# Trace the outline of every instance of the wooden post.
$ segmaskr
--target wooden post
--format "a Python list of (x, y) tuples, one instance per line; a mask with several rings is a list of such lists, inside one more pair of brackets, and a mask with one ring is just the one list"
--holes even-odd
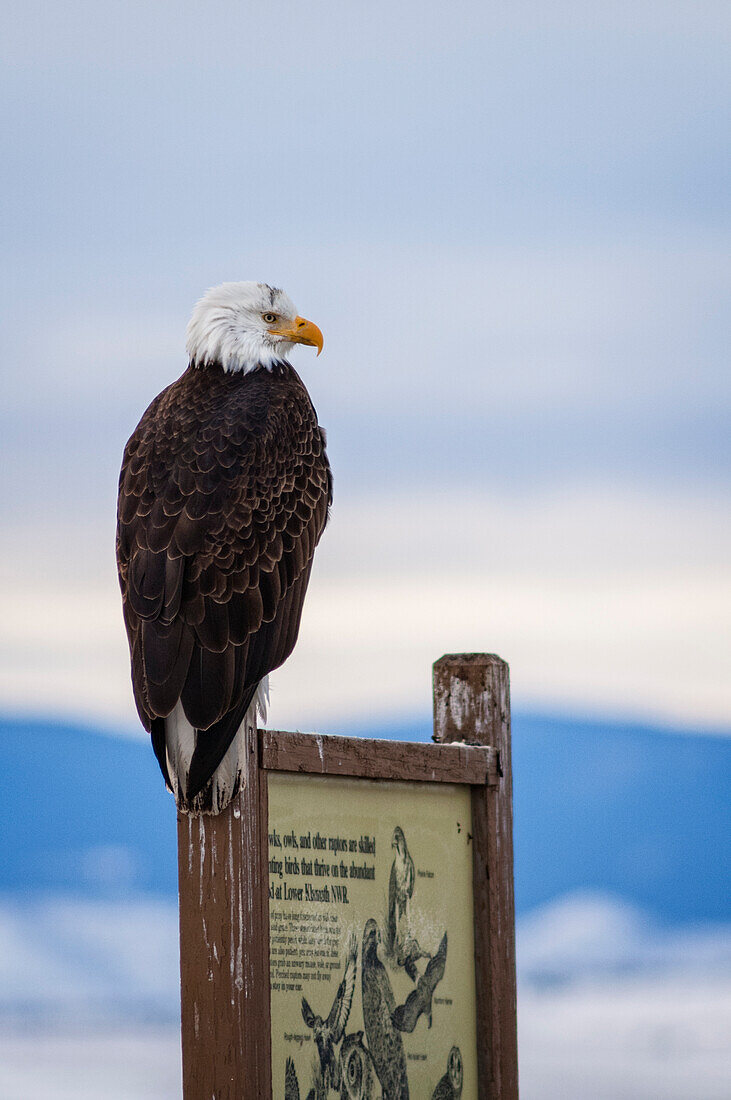
[(269, 977), (269, 909), (267, 769), (424, 782), (448, 781), (470, 784), (472, 792), (473, 875), (479, 1100), (518, 1100), (517, 1065), (509, 688), (507, 664), (491, 654), (448, 655), (434, 664), (434, 741), (488, 746), (494, 751), (388, 745), (309, 735), (246, 732), (248, 771), (246, 786), (225, 811), (215, 816), (178, 815), (183, 1081), (184, 1100), (267, 1100), (272, 1094)]
[(512, 823), (512, 786), (510, 724), (509, 674), (507, 662), (492, 654), (452, 654), (444, 656), (433, 665), (434, 731), (433, 740), (440, 743), (461, 742), (494, 746), (498, 753), (498, 784), (473, 788), (473, 863), (475, 910), (475, 945), (477, 984), (479, 1100), (518, 1100), (518, 1086)]
[(247, 786), (219, 816), (178, 814), (178, 827), (183, 1078), (183, 1100), (260, 1100), (271, 1095), (270, 1028), (268, 1001), (269, 978), (267, 877), (261, 882), (261, 869), (268, 865), (266, 783), (260, 785), (257, 730), (247, 729), (248, 769)]

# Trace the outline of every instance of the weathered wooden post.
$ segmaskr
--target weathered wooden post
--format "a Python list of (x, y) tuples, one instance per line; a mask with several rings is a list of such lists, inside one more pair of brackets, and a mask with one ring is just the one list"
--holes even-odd
[[(476, 654), (444, 656), (434, 667), (435, 745), (247, 730), (249, 770), (245, 789), (220, 816), (178, 817), (183, 1075), (184, 1100), (268, 1100), (285, 1096), (330, 1095), (344, 1066), (313, 1082), (315, 1016), (304, 1011), (305, 995), (324, 1019), (343, 976), (348, 974), (347, 1035), (335, 1056), (371, 1059), (388, 1095), (429, 1100), (443, 1075), (465, 1084), (464, 1100), (518, 1100), (512, 867), (512, 826), (508, 668), (498, 657)], [(421, 947), (414, 937), (407, 906), (396, 921), (382, 912), (397, 861), (412, 858), (412, 907), (417, 906)], [(384, 1064), (373, 984), (388, 983), (398, 1007), (385, 1026), (392, 1029), (391, 1048), (402, 1052)], [(431, 967), (429, 1002), (414, 1011), (412, 995)], [(401, 960), (388, 935), (418, 953)]]
[(491, 746), (497, 750), (497, 783), (473, 789), (473, 859), (478, 1015), (488, 1032), (477, 1039), (481, 1089), (490, 1100), (511, 1100), (518, 1097), (517, 1023), (515, 970), (515, 921), (513, 875), (512, 794), (509, 671), (507, 663), (494, 654), (453, 654), (444, 656), (433, 665), (434, 741), (441, 743), (463, 742)]
[(271, 1096), (269, 997), (269, 943), (266, 862), (266, 783), (261, 779), (257, 730), (248, 729), (249, 768), (246, 787), (222, 813), (215, 816), (178, 814), (178, 838), (183, 1076), (184, 1100), (262, 1100)]

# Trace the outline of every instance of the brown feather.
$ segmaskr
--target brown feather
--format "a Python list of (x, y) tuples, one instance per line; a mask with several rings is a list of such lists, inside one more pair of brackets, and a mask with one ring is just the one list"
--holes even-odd
[(227, 604), (219, 603), (213, 596), (204, 597), (204, 617), (196, 627), (196, 633), (199, 644), (205, 649), (215, 653), (222, 653), (229, 646), (229, 614)]
[(234, 647), (230, 647), (222, 653), (212, 653), (196, 643), (194, 645), (187, 676), (181, 694), (181, 699), (186, 717), (193, 727), (199, 730), (206, 730), (221, 718), (228, 708), (233, 688), (233, 676), (235, 661)]
[[(193, 634), (189, 627), (178, 620), (181, 625), (179, 642), (176, 649), (172, 646), (162, 651), (160, 655), (157, 675), (163, 677), (158, 684), (150, 673), (150, 663), (148, 658), (149, 646), (144, 644), (145, 663), (148, 674), (147, 685), (147, 695), (149, 708), (156, 716), (165, 717), (172, 711), (180, 696), (187, 677), (194, 644)], [(145, 623), (143, 627), (143, 634), (147, 635), (155, 630), (155, 624)], [(145, 644), (149, 640), (145, 636)]]
[(331, 476), (316, 415), (300, 378), (289, 365), (242, 374), (226, 374), (216, 364), (203, 368), (192, 367), (153, 401), (127, 445), (120, 477), (117, 546), (119, 576), (130, 649), (135, 697), (144, 726), (155, 731), (154, 747), (165, 773), (158, 721), (181, 699), (187, 718), (199, 732), (191, 785), (201, 791), (224, 755), (260, 680), (289, 657), (296, 641), (314, 550), (324, 527), (331, 498)]

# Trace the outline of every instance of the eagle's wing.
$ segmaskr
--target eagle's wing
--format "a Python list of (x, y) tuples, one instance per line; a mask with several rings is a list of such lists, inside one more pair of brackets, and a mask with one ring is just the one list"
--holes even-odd
[(348, 949), (348, 957), (343, 978), (341, 982), (330, 1012), (327, 1023), (332, 1035), (332, 1044), (337, 1044), (343, 1036), (350, 1012), (356, 980), (357, 964), (357, 940), (354, 934), (350, 938)]
[(330, 473), (315, 413), (299, 380), (269, 396), (253, 381), (242, 400), (231, 404), (231, 380), (222, 374), (212, 381), (191, 368), (152, 403), (126, 447), (119, 485), (117, 551), (125, 620), (130, 644), (135, 699), (143, 724), (152, 733), (155, 750), (166, 773), (164, 719), (180, 699), (187, 719), (200, 732), (188, 779), (188, 798), (199, 792), (214, 772), (240, 724), (261, 679), (289, 656), (295, 644), (314, 551), (326, 522), (331, 493)]

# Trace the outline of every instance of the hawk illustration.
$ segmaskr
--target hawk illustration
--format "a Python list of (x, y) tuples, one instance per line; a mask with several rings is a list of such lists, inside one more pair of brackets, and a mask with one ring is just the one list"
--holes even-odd
[(400, 826), (396, 826), (392, 838), (392, 847), (395, 851), (389, 882), (389, 939), (392, 944), (396, 942), (400, 924), (405, 916), (408, 921), (408, 906), (414, 890), (415, 872), (413, 860), (408, 850), (404, 833)]
[(338, 1089), (340, 1085), (340, 1065), (335, 1048), (343, 1036), (350, 1012), (356, 980), (357, 956), (357, 941), (355, 935), (351, 935), (348, 946), (348, 955), (344, 974), (326, 1021), (314, 1013), (306, 999), (302, 997), (302, 1015), (306, 1026), (314, 1031), (314, 1039), (319, 1055), (323, 1086), (326, 1095), (329, 1088)]
[(410, 919), (410, 902), (413, 895), (415, 879), (414, 862), (408, 850), (403, 830), (397, 825), (393, 832), (392, 844), (395, 854), (390, 873), (388, 907), (387, 948), (389, 959), (405, 969), (413, 981), (417, 979), (416, 961), (424, 956), (416, 938), (411, 934)]
[(432, 1025), (432, 999), (436, 986), (443, 976), (445, 971), (447, 951), (447, 933), (445, 932), (436, 953), (427, 964), (424, 974), (420, 977), (415, 988), (409, 995), (405, 1003), (395, 1008), (392, 1016), (394, 1024), (400, 1031), (413, 1032), (420, 1016), (426, 1014), (429, 1029)]
[(268, 674), (283, 663), (294, 649), (316, 546), (327, 520), (333, 490), (324, 437), (306, 388), (286, 358), (296, 342), (322, 348), (322, 334), (315, 325), (301, 317), (284, 291), (260, 283), (240, 282), (213, 287), (196, 305), (187, 331), (188, 369), (150, 404), (126, 446), (118, 487), (117, 561), (137, 709), (152, 742), (162, 773), (181, 811), (220, 813), (246, 779), (245, 731), (265, 708)]
[(409, 1100), (406, 1058), (402, 1038), (392, 1019), (396, 1006), (388, 974), (378, 956), (377, 949), (381, 938), (376, 920), (369, 919), (364, 928), (362, 955), (362, 1009), (369, 1052), (383, 1092), (383, 1100)]

